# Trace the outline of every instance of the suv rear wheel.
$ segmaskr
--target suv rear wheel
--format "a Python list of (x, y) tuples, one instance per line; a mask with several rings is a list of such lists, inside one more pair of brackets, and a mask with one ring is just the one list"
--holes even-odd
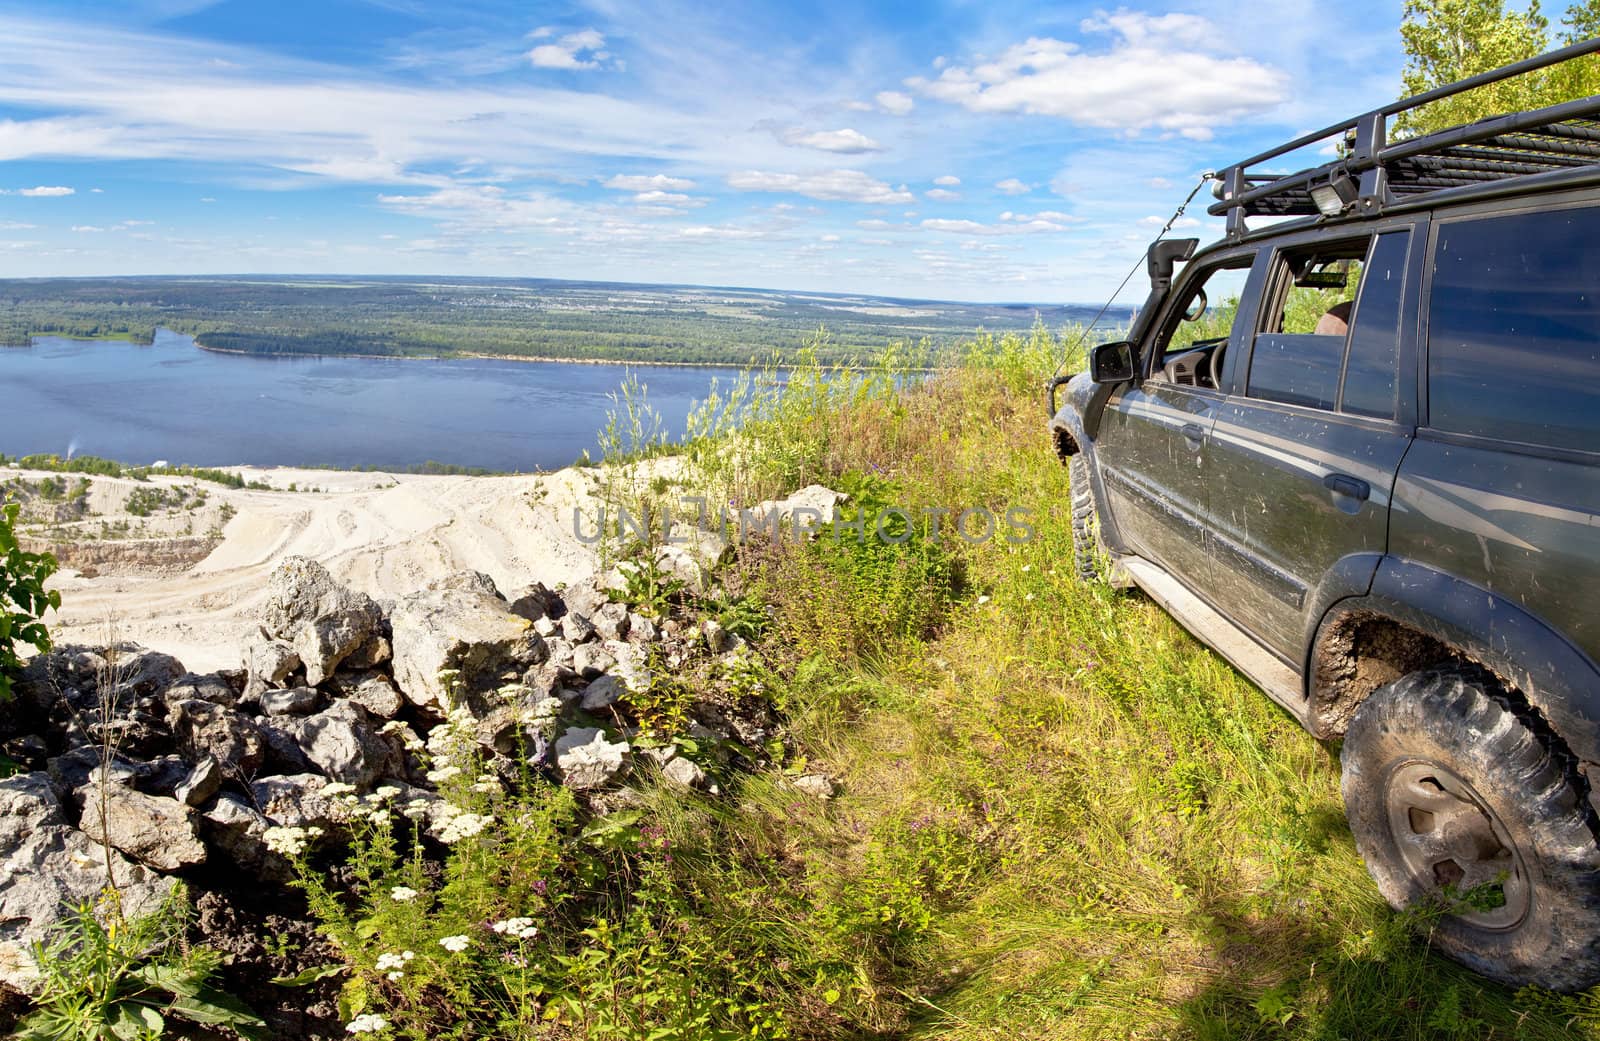
[(1071, 456), (1068, 464), (1071, 504), (1071, 527), (1075, 567), (1079, 578), (1085, 581), (1103, 581), (1107, 578), (1106, 555), (1099, 536), (1099, 515), (1088, 462), (1083, 452)]
[(1432, 902), (1444, 907), (1431, 939), (1445, 953), (1488, 977), (1513, 985), (1534, 984), (1557, 990), (1576, 990), (1600, 980), (1600, 851), (1584, 803), (1566, 774), (1565, 759), (1529, 719), (1520, 716), (1493, 677), (1477, 667), (1449, 666), (1415, 672), (1380, 689), (1357, 708), (1341, 753), (1343, 798), (1357, 844), (1382, 895), (1397, 909)]

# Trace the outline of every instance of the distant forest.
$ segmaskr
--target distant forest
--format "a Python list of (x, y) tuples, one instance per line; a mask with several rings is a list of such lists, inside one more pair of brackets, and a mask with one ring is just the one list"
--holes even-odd
[[(366, 355), (392, 357), (502, 356), (643, 362), (740, 364), (784, 356), (826, 327), (829, 336), (819, 352), (825, 362), (849, 362), (895, 342), (926, 345), (935, 353), (978, 331), (1026, 330), (1039, 321), (1052, 330), (1092, 318), (1095, 308), (1074, 305), (974, 304), (759, 290), (534, 280), (305, 277), (214, 277), (0, 280), (0, 345), (25, 345), (36, 335), (123, 339), (149, 344), (158, 326), (194, 336), (207, 348), (270, 355)], [(1127, 321), (1122, 314), (1110, 316), (1110, 325)]]

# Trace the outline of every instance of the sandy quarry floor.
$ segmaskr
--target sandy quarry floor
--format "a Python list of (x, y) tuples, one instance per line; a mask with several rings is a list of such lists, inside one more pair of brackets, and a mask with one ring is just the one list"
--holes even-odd
[[(161, 536), (203, 532), (222, 518), (221, 540), (203, 560), (162, 569), (107, 567), (90, 577), (65, 568), (52, 582), (62, 593), (63, 609), (47, 619), (57, 643), (103, 642), (108, 632), (174, 655), (195, 671), (237, 667), (264, 597), (266, 577), (282, 558), (300, 554), (319, 560), (348, 585), (381, 599), (412, 592), (433, 579), (462, 568), (486, 572), (505, 593), (537, 580), (553, 586), (594, 572), (596, 555), (574, 536), (573, 507), (591, 508), (592, 471), (570, 469), (539, 476), (497, 477), (426, 476), (242, 468), (246, 480), (269, 482), (275, 491), (233, 490), (200, 482), (208, 501), (197, 511), (137, 521), (142, 544), (159, 550)], [(95, 477), (88, 526), (128, 519), (121, 509), (133, 482)], [(38, 478), (48, 475), (0, 470), (0, 477)], [(193, 481), (161, 477), (151, 483), (195, 486)], [(289, 483), (319, 491), (286, 491)]]

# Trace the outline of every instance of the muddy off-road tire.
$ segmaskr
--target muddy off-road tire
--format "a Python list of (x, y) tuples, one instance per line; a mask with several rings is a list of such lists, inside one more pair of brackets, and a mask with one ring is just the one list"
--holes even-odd
[(1555, 748), (1539, 720), (1518, 711), (1494, 678), (1477, 667), (1451, 665), (1414, 672), (1376, 691), (1355, 712), (1344, 741), (1342, 790), (1351, 829), (1381, 894), (1396, 908), (1433, 904), (1449, 910), (1437, 918), (1425, 917), (1434, 947), (1483, 975), (1511, 985), (1533, 984), (1567, 992), (1600, 982), (1600, 847), (1563, 752)]
[(1107, 577), (1107, 557), (1099, 536), (1099, 516), (1089, 466), (1084, 454), (1080, 452), (1069, 459), (1069, 472), (1074, 566), (1080, 579), (1089, 582), (1105, 581)]

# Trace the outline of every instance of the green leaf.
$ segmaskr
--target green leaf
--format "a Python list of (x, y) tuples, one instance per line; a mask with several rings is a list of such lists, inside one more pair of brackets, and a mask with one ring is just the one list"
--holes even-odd
[(171, 1011), (195, 1023), (211, 1025), (228, 1025), (246, 1037), (258, 1036), (260, 1032), (251, 1028), (265, 1028), (265, 1022), (235, 998), (209, 986), (202, 986), (197, 994), (180, 996), (171, 1004)]
[(158, 1011), (152, 1007), (134, 1002), (126, 1002), (116, 1006), (116, 1014), (110, 1024), (111, 1033), (118, 1038), (134, 1041), (147, 1037), (159, 1037), (165, 1029), (165, 1021)]
[(271, 982), (276, 985), (291, 988), (302, 987), (340, 974), (345, 971), (345, 965), (333, 963), (308, 968), (295, 975), (286, 977), (282, 976), (272, 978)]
[(148, 964), (133, 970), (132, 975), (153, 987), (160, 989), (177, 996), (190, 997), (198, 995), (204, 987), (204, 975), (178, 966), (158, 964)]

